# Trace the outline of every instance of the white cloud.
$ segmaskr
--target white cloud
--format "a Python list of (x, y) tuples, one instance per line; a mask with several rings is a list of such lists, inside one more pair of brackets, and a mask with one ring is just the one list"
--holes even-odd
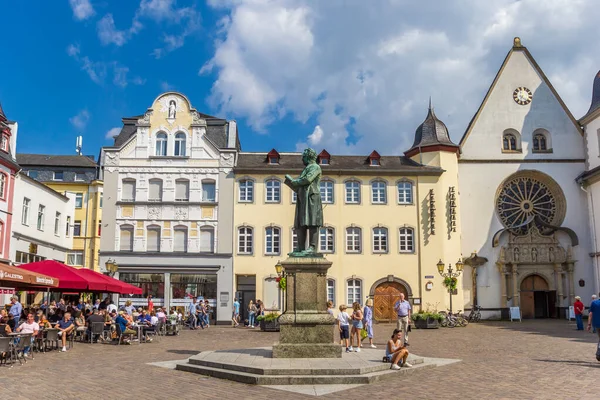
[(352, 3), (303, 0), (210, 0), (208, 4), (227, 14), (219, 23), (220, 32), (213, 57), (200, 68), (199, 74), (216, 73), (216, 78), (209, 101), (224, 113), (239, 117), (246, 117), (255, 129), (264, 130), (272, 123), (290, 114), (301, 122), (314, 119), (314, 129), (300, 145), (318, 145), (334, 152), (366, 153), (376, 147), (383, 153), (400, 153), (410, 147), (415, 130), (425, 117), (429, 95), (433, 98), (436, 113), (448, 126), (455, 142), (459, 140), (511, 46), (513, 37), (519, 35), (575, 115), (582, 115), (587, 109), (592, 80), (600, 64), (600, 55), (593, 35), (600, 13), (593, 0), (499, 0), (454, 2), (427, 0), (427, 8), (420, 2), (381, 0), (376, 8), (369, 2)]
[(90, 1), (91, 0), (69, 0), (69, 3), (72, 9), (74, 17), (78, 20), (85, 20), (95, 15), (95, 11)]
[(113, 44), (120, 47), (129, 41), (133, 36), (141, 30), (142, 24), (136, 19), (132, 22), (132, 26), (126, 30), (118, 30), (115, 25), (114, 19), (112, 14), (106, 14), (102, 19), (97, 22), (97, 31), (100, 42), (104, 45)]
[(163, 93), (164, 92), (172, 91), (175, 89), (174, 85), (171, 84), (166, 81), (162, 81), (161, 83), (160, 81), (160, 87)]
[(108, 130), (105, 135), (105, 139), (110, 140), (111, 140), (120, 133), (121, 129), (121, 127), (115, 127)]
[(145, 84), (146, 80), (138, 76), (136, 76), (131, 79), (128, 78), (129, 68), (116, 61), (104, 62), (100, 62), (92, 61), (88, 56), (82, 56), (80, 46), (75, 44), (70, 44), (66, 50), (67, 54), (75, 60), (80, 66), (82, 70), (86, 72), (92, 81), (100, 85), (103, 84), (107, 76), (112, 72), (113, 82), (114, 84), (121, 87), (125, 87), (130, 83), (137, 85), (141, 85)]
[(69, 119), (70, 123), (77, 129), (80, 130), (84, 130), (86, 127), (89, 121), (90, 117), (90, 114), (86, 109), (82, 110), (77, 114)]

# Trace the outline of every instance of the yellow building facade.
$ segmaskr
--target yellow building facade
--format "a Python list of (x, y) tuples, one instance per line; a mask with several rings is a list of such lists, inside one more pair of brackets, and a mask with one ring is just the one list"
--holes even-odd
[(76, 267), (82, 267), (99, 271), (99, 260), (100, 240), (102, 229), (103, 182), (97, 179), (98, 166), (92, 157), (78, 155), (70, 156), (59, 156), (36, 154), (18, 154), (17, 158), (19, 163), (28, 176), (41, 182), (60, 193), (73, 193), (75, 201), (75, 211), (72, 221), (68, 221), (70, 234), (73, 238), (73, 246), (66, 256), (65, 263)]
[[(430, 110), (427, 119), (417, 130), (414, 146), (402, 156), (381, 156), (375, 151), (367, 156), (336, 156), (322, 150), (317, 161), (322, 168), (321, 193), (325, 226), (320, 230), (319, 251), (333, 263), (328, 273), (328, 297), (336, 306), (358, 302), (363, 305), (367, 298), (374, 298), (374, 315), (377, 320), (395, 320), (393, 305), (403, 292), (416, 309), (449, 309), (449, 296), (437, 267), (439, 261), (453, 265), (462, 258), (459, 233), (457, 179), (457, 146), (450, 141), (445, 127)], [(250, 300), (261, 299), (269, 310), (282, 310), (282, 296), (274, 266), (293, 250), (295, 201), (293, 192), (283, 184), (285, 173), (296, 177), (303, 168), (300, 153), (280, 153), (273, 149), (270, 153), (240, 153), (235, 170), (236, 186), (234, 225), (236, 237), (234, 256), (235, 287), (244, 304)], [(464, 305), (460, 276), (457, 293), (453, 297), (455, 312)]]

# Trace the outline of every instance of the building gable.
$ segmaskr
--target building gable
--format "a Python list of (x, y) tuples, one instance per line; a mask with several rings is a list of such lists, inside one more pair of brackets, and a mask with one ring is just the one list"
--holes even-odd
[[(519, 38), (515, 38), (515, 44), (509, 52), (481, 104), (466, 130), (460, 142), (462, 159), (584, 159), (581, 128), (528, 50), (521, 46)], [(537, 153), (533, 151), (533, 136), (540, 131), (548, 136), (548, 149)], [(512, 151), (503, 151), (503, 134), (510, 131), (516, 136), (517, 148)]]

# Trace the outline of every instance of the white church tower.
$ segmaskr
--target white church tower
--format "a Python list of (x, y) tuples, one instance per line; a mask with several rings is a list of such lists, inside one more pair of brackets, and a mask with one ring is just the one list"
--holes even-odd
[(562, 317), (577, 295), (589, 298), (595, 285), (588, 241), (589, 233), (586, 195), (575, 180), (586, 168), (583, 131), (529, 51), (515, 38), (513, 44), (482, 102), (460, 141), (459, 176), (462, 228), (462, 252), (478, 260), (473, 282), (464, 279), (465, 309), (476, 303), (482, 307), (484, 317), (508, 317), (509, 307), (519, 307), (524, 318)]

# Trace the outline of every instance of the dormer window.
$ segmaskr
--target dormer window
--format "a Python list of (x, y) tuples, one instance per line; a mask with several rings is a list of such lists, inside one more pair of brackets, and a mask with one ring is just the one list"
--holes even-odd
[(330, 165), (330, 159), (331, 157), (329, 153), (325, 150), (323, 150), (318, 156), (318, 163), (321, 165)]
[(276, 165), (279, 164), (280, 156), (278, 152), (274, 149), (272, 149), (267, 155), (267, 160), (268, 164), (272, 165)]
[(9, 142), (8, 137), (6, 134), (2, 134), (1, 140), (0, 143), (0, 149), (4, 151), (8, 152), (8, 144)]
[(370, 166), (379, 166), (381, 165), (380, 161), (381, 157), (377, 151), (373, 151), (368, 157)]

